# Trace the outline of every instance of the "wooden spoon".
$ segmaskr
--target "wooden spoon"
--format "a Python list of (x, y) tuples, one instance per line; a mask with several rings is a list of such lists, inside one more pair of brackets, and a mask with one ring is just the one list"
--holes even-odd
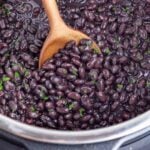
[[(56, 1), (57, 0), (42, 0), (43, 5), (48, 16), (48, 18), (51, 30), (42, 48), (39, 61), (39, 68), (41, 68), (41, 67), (46, 60), (50, 58), (55, 54), (61, 49), (64, 48), (67, 43), (71, 41), (75, 41), (77, 45), (82, 39), (92, 39), (85, 34), (79, 31), (73, 29), (67, 26), (64, 22), (60, 15)], [(93, 48), (99, 51), (100, 53), (100, 50), (98, 46), (97, 46), (95, 42), (93, 42), (92, 48)]]

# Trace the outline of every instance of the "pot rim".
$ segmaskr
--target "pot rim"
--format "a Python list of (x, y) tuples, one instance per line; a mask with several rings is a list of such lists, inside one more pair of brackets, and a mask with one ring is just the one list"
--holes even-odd
[(146, 128), (150, 128), (150, 111), (148, 111), (128, 121), (126, 121), (122, 123), (108, 127), (84, 131), (63, 131), (50, 129), (46, 129), (29, 125), (19, 122), (2, 115), (0, 115), (0, 129), (10, 133), (16, 136), (18, 136), (26, 139), (35, 141), (42, 142), (57, 144), (64, 144), (68, 145), (77, 144), (87, 144), (92, 143), (103, 142), (117, 139), (137, 132)]

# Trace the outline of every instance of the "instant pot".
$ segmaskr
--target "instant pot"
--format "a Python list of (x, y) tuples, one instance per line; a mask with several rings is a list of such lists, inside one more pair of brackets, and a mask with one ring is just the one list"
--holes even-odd
[[(143, 149), (145, 150), (149, 150), (150, 145), (149, 140), (150, 142), (150, 111), (149, 111), (133, 119), (120, 124), (108, 127), (97, 129), (85, 131), (61, 131), (36, 127), (24, 124), (13, 120), (5, 116), (0, 115), (0, 149), (3, 150), (71, 150), (81, 150), (79, 149), (88, 150), (119, 150), (117, 149), (126, 150), (139, 150)], [(41, 6), (40, 0), (35, 1)]]

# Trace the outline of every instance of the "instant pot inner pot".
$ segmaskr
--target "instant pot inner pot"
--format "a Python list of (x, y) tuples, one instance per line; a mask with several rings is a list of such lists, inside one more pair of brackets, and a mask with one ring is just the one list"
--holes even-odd
[(101, 49), (102, 52), (99, 54), (96, 49), (91, 49), (91, 41), (82, 40), (78, 46), (73, 42), (68, 43), (61, 51), (43, 65), (42, 69), (38, 70), (38, 62), (40, 51), (49, 31), (48, 19), (42, 7), (33, 0), (27, 0), (23, 1), (15, 0), (9, 0), (7, 1), (0, 1), (0, 83), (0, 113), (11, 118), (22, 122), (26, 124), (33, 125), (46, 128), (62, 130), (85, 130), (101, 128), (114, 125), (131, 119), (149, 110), (150, 104), (150, 55), (149, 50), (150, 24), (149, 12), (150, 4), (148, 0), (138, 1), (133, 0), (109, 1), (74, 1), (57, 0), (62, 17), (67, 24), (86, 33), (94, 39)]

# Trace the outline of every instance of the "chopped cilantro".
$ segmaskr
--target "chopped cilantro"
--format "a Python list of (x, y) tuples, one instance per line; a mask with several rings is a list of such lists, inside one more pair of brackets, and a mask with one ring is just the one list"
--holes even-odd
[(95, 54), (100, 54), (100, 49), (98, 48), (94, 48), (93, 50)]
[(135, 80), (132, 76), (130, 79), (129, 77), (129, 82), (131, 83), (135, 83), (136, 82), (136, 78)]
[(59, 96), (58, 99), (61, 99), (62, 97), (63, 96)]
[(17, 66), (19, 64), (15, 63), (12, 63), (12, 66)]
[(4, 83), (2, 82), (4, 81), (0, 80), (0, 85)]
[(110, 49), (108, 48), (106, 48), (104, 52), (108, 55), (112, 54), (111, 53)]
[(148, 50), (147, 50), (145, 54), (146, 54), (150, 55), (150, 49)]
[(31, 111), (33, 112), (37, 111), (36, 110), (34, 106), (31, 106)]
[(46, 101), (50, 98), (46, 95), (44, 95), (46, 94), (42, 91), (41, 90), (40, 95), (41, 99), (45, 101)]
[(28, 72), (30, 71), (25, 69), (24, 74), (26, 76), (28, 76), (30, 72)]
[(3, 91), (3, 82), (4, 81), (0, 80), (0, 91)]
[(5, 15), (9, 15), (10, 13), (10, 9), (5, 7), (1, 4), (0, 5), (0, 9), (2, 9), (2, 10)]
[(48, 96), (43, 96), (43, 98), (42, 96), (43, 100), (47, 101), (49, 98)]
[(117, 84), (117, 89), (122, 89), (123, 87), (123, 85), (121, 84)]
[(147, 81), (146, 86), (146, 87), (150, 88), (150, 81)]
[(0, 91), (3, 91), (3, 85), (0, 84)]
[(73, 68), (72, 67), (72, 71), (73, 75), (77, 76), (77, 70)]
[(5, 82), (10, 81), (10, 78), (6, 76), (3, 76), (2, 81)]
[(10, 9), (6, 8), (4, 8), (4, 11), (6, 15), (9, 15), (10, 13)]
[(15, 78), (19, 78), (20, 76), (19, 72), (15, 72)]
[(79, 112), (81, 117), (82, 117), (84, 112), (85, 112), (85, 109), (81, 108), (80, 107)]
[(96, 80), (92, 80), (92, 83), (95, 84), (96, 84)]
[(72, 103), (68, 105), (68, 109), (71, 110), (74, 108), (74, 104)]
[(125, 7), (124, 9), (123, 7), (123, 11), (128, 14), (130, 13), (130, 8), (129, 7)]

